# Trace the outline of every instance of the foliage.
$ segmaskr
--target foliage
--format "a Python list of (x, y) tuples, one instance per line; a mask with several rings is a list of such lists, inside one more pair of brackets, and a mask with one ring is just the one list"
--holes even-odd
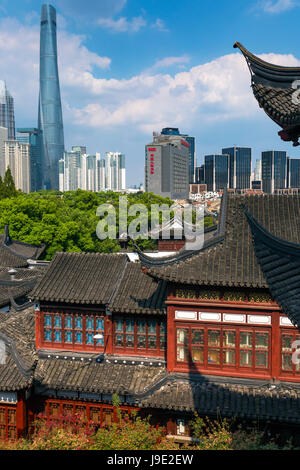
[[(119, 220), (119, 196), (125, 196), (111, 191), (97, 193), (80, 190), (67, 192), (63, 194), (56, 191), (43, 191), (27, 194), (15, 191), (10, 182), (9, 172), (4, 182), (0, 183), (0, 230), (3, 231), (4, 225), (9, 224), (11, 237), (32, 244), (46, 243), (44, 258), (49, 261), (57, 251), (72, 252), (97, 252), (114, 253), (120, 250), (119, 240), (111, 239), (100, 240), (97, 236), (96, 228), (100, 218), (96, 214), (97, 207), (103, 204), (110, 204), (116, 209), (117, 231)], [(147, 207), (149, 221), (151, 204), (165, 204), (172, 205), (172, 201), (150, 193), (128, 194), (128, 208), (134, 204), (143, 204)], [(140, 249), (154, 249), (156, 241), (150, 240), (136, 240)], [(9, 196), (3, 196), (2, 185), (7, 184), (11, 192)], [(128, 217), (128, 223), (133, 218)]]
[[(118, 405), (115, 409), (118, 417), (117, 422), (99, 428), (98, 424), (92, 421), (87, 422), (82, 415), (60, 417), (47, 419), (41, 414), (35, 423), (34, 432), (29, 439), (21, 439), (16, 442), (7, 442), (0, 444), (0, 450), (179, 450), (279, 450), (289, 450), (293, 448), (291, 441), (287, 442), (285, 446), (281, 448), (276, 444), (276, 440), (270, 437), (256, 426), (247, 428), (238, 427), (234, 429), (234, 422), (220, 419), (216, 420), (203, 419), (196, 414), (190, 424), (193, 434), (193, 442), (182, 445), (167, 438), (166, 431), (163, 427), (153, 426), (150, 422), (151, 417), (141, 418), (135, 411), (124, 415)], [(121, 400), (115, 394), (113, 399), (116, 406)]]
[(11, 172), (10, 168), (8, 167), (6, 171), (4, 177), (4, 181), (0, 175), (0, 199), (15, 197), (17, 196), (18, 192), (15, 187), (15, 185)]

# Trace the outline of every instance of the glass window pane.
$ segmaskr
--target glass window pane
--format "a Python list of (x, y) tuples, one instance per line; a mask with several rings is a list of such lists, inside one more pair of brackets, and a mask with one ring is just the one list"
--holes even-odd
[(133, 348), (134, 346), (134, 335), (132, 334), (126, 334), (126, 347)]
[(252, 367), (252, 351), (240, 351), (240, 366), (243, 367)]
[(44, 318), (44, 326), (50, 327), (52, 326), (51, 321), (51, 315), (45, 315)]
[(182, 345), (177, 345), (177, 361), (182, 362), (187, 362), (188, 360), (188, 348)]
[(251, 332), (240, 332), (240, 348), (245, 349), (252, 348), (253, 340), (252, 338), (253, 336)]
[(236, 335), (235, 331), (224, 331), (223, 334), (223, 347), (235, 347), (236, 345)]
[(288, 352), (292, 352), (293, 335), (282, 335), (282, 351)]
[(200, 347), (194, 347), (196, 346), (192, 347), (192, 362), (200, 363), (204, 363), (204, 348)]
[(65, 343), (69, 343), (69, 344), (73, 342), (72, 335), (72, 331), (65, 331)]
[(226, 365), (235, 365), (236, 361), (236, 351), (234, 350), (224, 350), (223, 353), (223, 363)]
[(200, 329), (192, 329), (192, 337), (191, 342), (192, 340), (192, 345), (204, 345), (204, 330)]
[(187, 329), (177, 329), (177, 344), (188, 344), (189, 342), (189, 330)]
[(268, 352), (266, 351), (256, 351), (255, 356), (255, 367), (266, 368), (268, 367)]
[(156, 349), (157, 347), (157, 340), (156, 335), (149, 335), (148, 333), (148, 349)]
[(133, 334), (134, 330), (134, 320), (131, 320), (127, 319), (126, 322), (126, 333), (130, 333), (132, 332)]
[(145, 349), (146, 347), (146, 336), (144, 335), (137, 335), (137, 346), (138, 348), (142, 348)]
[(215, 364), (219, 365), (220, 363), (221, 356), (220, 355), (220, 350), (218, 349), (214, 349), (208, 348), (208, 364)]
[(218, 330), (208, 330), (208, 346), (220, 347), (220, 331)]
[(144, 320), (138, 320), (137, 323), (137, 329), (138, 333), (143, 334), (147, 333), (146, 332), (146, 321)]
[(94, 345), (94, 340), (93, 338), (94, 334), (90, 332), (87, 332), (86, 335), (86, 344), (89, 345)]
[(75, 317), (75, 329), (82, 329), (82, 317)]
[(115, 337), (115, 343), (116, 347), (122, 347), (124, 346), (123, 341), (123, 334), (116, 334)]
[(54, 342), (57, 343), (61, 343), (62, 335), (61, 330), (55, 330), (54, 333)]
[(292, 370), (292, 355), (290, 354), (282, 354), (282, 369), (285, 370)]
[(52, 340), (52, 330), (48, 329), (45, 329), (44, 332), (44, 341), (49, 342), (53, 341)]
[(118, 318), (115, 321), (115, 331), (119, 332), (123, 332), (123, 323), (124, 323), (122, 319)]
[(54, 327), (57, 328), (61, 328), (61, 315), (55, 315), (54, 318)]
[(94, 318), (92, 317), (86, 317), (86, 329), (89, 330), (94, 330)]
[(255, 336), (255, 348), (258, 349), (268, 349), (269, 337), (268, 333), (256, 333)]
[(68, 329), (72, 329), (72, 316), (65, 316), (65, 328)]
[(76, 331), (75, 334), (75, 343), (78, 344), (82, 344), (83, 340), (83, 337), (82, 332), (80, 332)]
[(148, 334), (156, 334), (156, 328), (157, 324), (156, 320), (148, 320)]

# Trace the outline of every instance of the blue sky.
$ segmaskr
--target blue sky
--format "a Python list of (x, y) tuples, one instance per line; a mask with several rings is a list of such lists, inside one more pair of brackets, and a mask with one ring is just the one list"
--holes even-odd
[[(127, 185), (143, 182), (144, 160), (144, 146), (151, 140), (152, 132), (167, 126), (179, 127), (182, 132), (196, 136), (197, 161), (201, 164), (204, 155), (235, 144), (253, 147), (253, 160), (259, 157), (262, 150), (273, 149), (286, 150), (291, 157), (299, 157), (299, 150), (281, 141), (277, 134), (279, 129), (259, 108), (251, 92), (249, 73), (241, 54), (231, 47), (237, 40), (254, 53), (271, 62), (289, 66), (300, 65), (299, 37), (300, 0), (142, 0), (57, 0), (50, 3), (57, 8), (59, 63), (66, 146), (68, 150), (73, 145), (86, 145), (89, 153), (112, 151), (124, 152), (127, 157)], [(4, 79), (15, 100), (16, 124), (21, 127), (37, 125), (39, 50), (39, 18), (42, 2), (37, 0), (0, 0), (0, 79)]]

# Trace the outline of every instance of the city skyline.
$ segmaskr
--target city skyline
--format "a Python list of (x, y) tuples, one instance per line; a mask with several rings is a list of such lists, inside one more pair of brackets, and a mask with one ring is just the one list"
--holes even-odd
[[(113, 0), (97, 5), (75, 1), (71, 12), (68, 0), (58, 0), (50, 3), (57, 9), (58, 18), (59, 65), (65, 132), (66, 149), (76, 140), (79, 145), (87, 145), (91, 151), (104, 153), (108, 150), (123, 152), (127, 155), (128, 185), (134, 184), (143, 180), (144, 166), (144, 146), (151, 139), (152, 131), (159, 131), (164, 127), (179, 127), (182, 132), (196, 137), (197, 166), (203, 162), (204, 155), (216, 153), (216, 148), (236, 146), (253, 147), (253, 162), (263, 149), (285, 150), (291, 158), (299, 158), (299, 150), (280, 141), (277, 135), (278, 127), (262, 114), (250, 91), (248, 69), (239, 54), (231, 48), (235, 40), (239, 40), (264, 59), (289, 66), (300, 64), (295, 33), (292, 26), (299, 18), (299, 8), (285, 8), (281, 1), (266, 2), (245, 1), (242, 8), (236, 8), (238, 1), (227, 2), (220, 0), (218, 7), (190, 0), (188, 9), (176, 1), (157, 6), (153, 0), (144, 5), (134, 0)], [(0, 0), (0, 41), (7, 45), (0, 53), (3, 75), (15, 100), (17, 127), (35, 127), (38, 98), (39, 20), (41, 2), (36, 0), (24, 1), (16, 0), (13, 7), (6, 1)], [(222, 22), (231, 20), (234, 27), (221, 36), (218, 28)], [(289, 31), (279, 37), (276, 33), (279, 23), (282, 32)], [(205, 35), (208, 27), (213, 28), (209, 35)], [(255, 39), (251, 33), (254, 27), (256, 32)], [(201, 28), (195, 28), (197, 20)], [(192, 9), (193, 18), (188, 12)], [(23, 48), (19, 47), (21, 38)]]

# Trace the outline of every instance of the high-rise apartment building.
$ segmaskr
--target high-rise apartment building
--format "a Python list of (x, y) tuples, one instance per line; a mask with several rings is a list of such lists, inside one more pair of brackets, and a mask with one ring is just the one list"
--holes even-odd
[(8, 137), (8, 131), (6, 127), (0, 127), (0, 176), (3, 178), (5, 174), (6, 169), (5, 162), (5, 142), (7, 141)]
[(234, 189), (249, 189), (251, 186), (251, 180), (252, 158), (252, 148), (238, 147), (234, 146), (234, 147), (222, 149), (222, 154), (226, 154), (229, 155), (229, 188)]
[(295, 159), (287, 157), (287, 187), (290, 188), (300, 188), (300, 159)]
[(15, 127), (14, 104), (14, 100), (8, 90), (4, 81), (0, 79), (0, 126), (7, 128), (8, 140), (15, 140)]
[(41, 155), (41, 131), (36, 128), (18, 128), (17, 130), (16, 139), (21, 143), (26, 143), (30, 145), (30, 167), (31, 191), (39, 191), (42, 187), (42, 178)]
[(257, 181), (261, 181), (262, 177), (261, 160), (262, 159), (257, 159), (256, 162), (254, 173), (254, 180)]
[(56, 11), (54, 7), (48, 4), (42, 5), (41, 14), (40, 47), (40, 86), (39, 105), (38, 128), (41, 132), (42, 164), (43, 187), (47, 189), (59, 189), (59, 160), (63, 158), (64, 150), (64, 140), (62, 112), (58, 71), (57, 54), (56, 19)]
[(283, 189), (287, 187), (287, 153), (284, 151), (263, 151), (262, 154), (262, 189), (264, 193), (274, 194), (274, 190)]
[(145, 147), (145, 190), (164, 197), (168, 197), (172, 199), (188, 199), (189, 195), (189, 143), (179, 134), (163, 134), (159, 135), (155, 135), (152, 142)]
[(196, 146), (195, 137), (192, 137), (186, 134), (180, 134), (179, 129), (177, 128), (163, 128), (161, 134), (162, 135), (178, 135), (183, 137), (189, 145), (189, 182), (190, 184), (195, 183), (196, 161)]
[(24, 192), (29, 193), (30, 191), (30, 145), (26, 143), (21, 143), (16, 140), (7, 140), (5, 143), (5, 170), (9, 167), (11, 171), (15, 184), (16, 189), (19, 189)]
[(83, 154), (79, 147), (73, 147), (73, 152), (64, 152), (64, 158), (59, 161), (59, 188), (61, 192), (80, 189), (96, 192), (108, 190), (121, 191), (126, 189), (125, 155), (120, 153), (106, 152), (105, 159), (101, 159), (100, 152), (93, 155)]
[(205, 182), (208, 191), (218, 191), (223, 189), (228, 188), (229, 180), (229, 155), (223, 154), (205, 155), (205, 171), (204, 169), (205, 177)]

